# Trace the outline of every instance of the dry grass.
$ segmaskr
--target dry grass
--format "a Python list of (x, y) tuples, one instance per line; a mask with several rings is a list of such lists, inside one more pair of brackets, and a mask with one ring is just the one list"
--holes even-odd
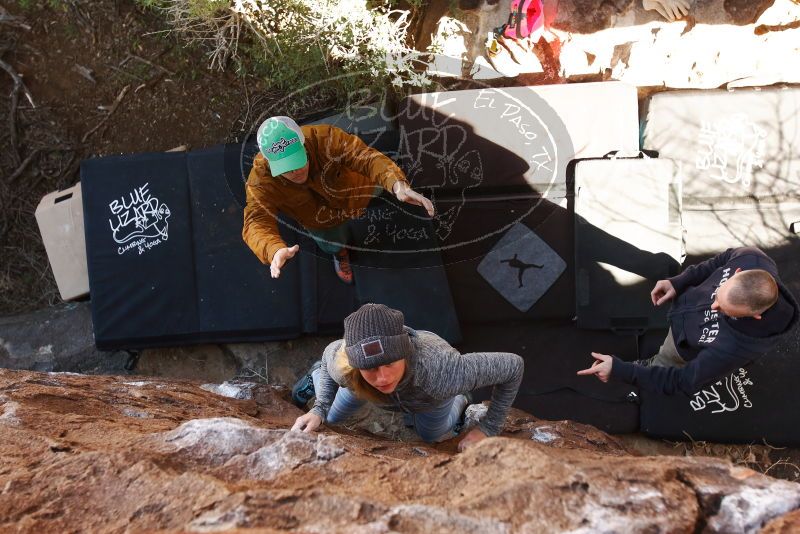
[(690, 441), (686, 442), (670, 442), (676, 455), (687, 456), (709, 456), (728, 460), (737, 465), (778, 478), (800, 482), (800, 451), (790, 448), (773, 446), (765, 441), (761, 444), (742, 445), (738, 444), (718, 444), (694, 440), (687, 434)]
[(238, 13), (231, 9), (228, 2), (173, 0), (161, 0), (154, 6), (164, 13), (173, 29), (164, 31), (175, 31), (191, 43), (198, 43), (208, 48), (209, 68), (223, 70), (230, 60), (237, 55), (244, 22), (243, 17)]

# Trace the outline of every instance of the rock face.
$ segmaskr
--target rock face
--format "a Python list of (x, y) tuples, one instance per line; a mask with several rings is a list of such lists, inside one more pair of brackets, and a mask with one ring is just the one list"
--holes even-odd
[[(208, 385), (135, 377), (95, 377), (2, 370), (0, 382), (0, 530), (28, 532), (113, 532), (174, 531), (214, 532), (235, 529), (261, 529), (265, 531), (342, 532), (756, 532), (771, 520), (770, 532), (784, 532), (798, 521), (791, 512), (800, 507), (800, 486), (707, 458), (631, 456), (617, 440), (591, 427), (565, 422), (537, 421), (519, 411), (511, 413), (504, 437), (488, 439), (463, 453), (454, 455), (455, 441), (432, 446), (392, 441), (345, 429), (329, 429), (308, 435), (285, 430), (301, 411), (283, 400), (278, 391), (266, 385), (226, 384), (213, 393)], [(473, 416), (480, 417), (481, 407), (472, 407)]]
[(125, 373), (124, 366), (128, 358), (128, 354), (103, 352), (97, 350), (94, 345), (91, 315), (89, 304), (84, 302), (66, 304), (45, 309), (32, 313), (0, 318), (0, 367), (14, 369), (65, 372), (102, 372)]
[(592, 33), (611, 27), (619, 16), (624, 13), (636, 3), (634, 0), (611, 0), (600, 2), (589, 0), (571, 0), (564, 2), (547, 2), (546, 11), (551, 17), (550, 26), (567, 32), (578, 33)]
[(791, 534), (796, 532), (800, 532), (800, 510), (796, 510), (770, 522), (761, 530), (762, 534)]
[(274, 384), (292, 383), (307, 370), (313, 361), (320, 358), (323, 350), (334, 338), (328, 337), (306, 336), (292, 341), (237, 344), (209, 344), (168, 348), (145, 349), (133, 356), (127, 351), (97, 351), (94, 342), (90, 306), (88, 301), (61, 305), (26, 314), (0, 318), (0, 368), (54, 372), (76, 372), (90, 374), (138, 374), (164, 376), (181, 379), (189, 378), (220, 382), (243, 376), (255, 378)]
[(759, 16), (773, 4), (775, 0), (724, 0), (724, 8), (733, 20), (735, 24), (743, 25), (753, 23), (757, 20)]
[[(435, 74), (457, 76), (464, 72), (477, 81), (504, 77), (518, 85), (614, 79), (642, 87), (705, 88), (752, 86), (800, 82), (800, 5), (794, 0), (706, 0), (693, 2), (688, 17), (669, 23), (656, 12), (643, 10), (641, 0), (607, 0), (600, 2), (585, 0), (544, 0), (545, 31), (542, 39), (502, 43), (495, 51), (486, 49), (486, 35), (508, 16), (511, 0), (501, 0), (490, 6), (485, 0), (472, 7), (441, 16), (437, 25), (427, 20), (422, 26), (432, 34), (431, 43), (444, 43), (430, 70)], [(451, 30), (457, 24), (458, 32)]]

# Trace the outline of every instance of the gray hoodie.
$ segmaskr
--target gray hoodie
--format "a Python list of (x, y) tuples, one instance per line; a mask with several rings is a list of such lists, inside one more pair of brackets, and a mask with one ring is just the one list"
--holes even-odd
[[(410, 336), (415, 352), (406, 358), (406, 371), (395, 391), (388, 396), (391, 404), (379, 405), (388, 410), (413, 413), (426, 412), (444, 404), (457, 395), (488, 386), (493, 386), (490, 408), (479, 427), (487, 436), (494, 436), (501, 432), (508, 411), (516, 395), (523, 376), (524, 363), (521, 357), (515, 354), (502, 352), (461, 354), (438, 335), (427, 331), (418, 331), (405, 327)], [(324, 351), (320, 370), (319, 391), (315, 392), (316, 400), (311, 412), (325, 419), (339, 387), (348, 387), (345, 377), (340, 373), (335, 363), (336, 355), (342, 344), (342, 339), (328, 345)]]

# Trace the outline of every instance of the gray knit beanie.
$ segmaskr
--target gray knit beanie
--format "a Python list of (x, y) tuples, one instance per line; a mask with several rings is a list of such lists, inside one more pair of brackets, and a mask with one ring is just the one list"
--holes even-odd
[(403, 313), (381, 304), (367, 303), (344, 319), (344, 332), (345, 350), (351, 367), (359, 369), (372, 369), (410, 356), (414, 350), (408, 334), (404, 329), (404, 318)]

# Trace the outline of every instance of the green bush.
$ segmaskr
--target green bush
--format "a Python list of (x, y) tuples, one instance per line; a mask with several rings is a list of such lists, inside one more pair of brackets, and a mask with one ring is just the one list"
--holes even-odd
[(427, 86), (432, 82), (420, 71), (420, 54), (406, 46), (409, 12), (393, 9), (391, 0), (345, 0), (341, 1), (327, 0), (138, 0), (141, 4), (158, 9), (166, 14), (174, 29), (190, 41), (202, 43), (209, 48), (210, 68), (225, 68), (231, 64), (263, 77), (272, 88), (288, 91), (313, 86), (313, 90), (336, 99), (355, 90), (392, 88), (396, 93)]

